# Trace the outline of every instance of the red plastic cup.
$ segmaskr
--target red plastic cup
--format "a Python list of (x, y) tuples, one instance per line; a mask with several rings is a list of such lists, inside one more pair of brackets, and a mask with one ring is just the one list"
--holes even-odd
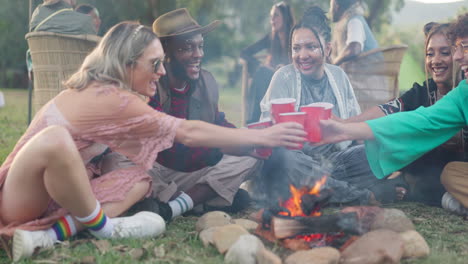
[(306, 106), (315, 107), (320, 107), (324, 109), (324, 110), (321, 117), (322, 120), (326, 120), (330, 119), (332, 111), (332, 109), (334, 106), (333, 104), (325, 102), (315, 102), (317, 103), (312, 103)]
[(321, 107), (307, 106), (302, 106), (300, 109), (301, 112), (305, 112), (307, 116), (305, 121), (304, 128), (308, 135), (307, 134), (308, 141), (313, 142), (319, 142), (321, 139), (321, 132), (320, 123), (319, 123), (321, 118), (324, 114), (325, 109)]
[(284, 113), (295, 112), (295, 107), (296, 99), (292, 98), (281, 98), (277, 99), (274, 99), (270, 101), (271, 105), (271, 112), (272, 120), (274, 123), (278, 123), (279, 114)]
[[(287, 113), (283, 113), (279, 114), (278, 121), (278, 123), (293, 122), (295, 122), (305, 126), (305, 122), (307, 115), (305, 112), (289, 112)], [(287, 148), (290, 149), (302, 149), (303, 145), (304, 144), (299, 144), (301, 145), (297, 148)]]
[[(270, 127), (272, 124), (271, 120), (266, 120), (262, 121), (253, 123), (247, 124), (247, 127), (250, 129), (261, 129)], [(261, 157), (266, 158), (268, 158), (272, 153), (272, 148), (266, 147), (256, 147), (254, 151), (255, 151), (255, 153)]]

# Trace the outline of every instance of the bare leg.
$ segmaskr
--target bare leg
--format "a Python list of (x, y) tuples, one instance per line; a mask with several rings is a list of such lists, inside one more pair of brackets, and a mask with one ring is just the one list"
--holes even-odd
[[(101, 205), (106, 215), (111, 218), (117, 217), (125, 213), (130, 207), (143, 198), (147, 191), (149, 187), (149, 182), (140, 182), (136, 184), (132, 188), (127, 194), (123, 201), (116, 202), (104, 203)], [(83, 225), (78, 221), (74, 218), (74, 223), (78, 232), (85, 229)]]
[(188, 195), (192, 198), (194, 205), (196, 205), (207, 201), (216, 197), (217, 197), (217, 194), (209, 185), (205, 184), (198, 184), (186, 191), (187, 195)]
[(102, 204), (103, 209), (107, 216), (111, 217), (115, 217), (119, 216), (123, 214), (133, 205), (139, 201), (143, 199), (144, 195), (147, 193), (149, 186), (149, 182), (140, 182), (136, 184), (132, 188), (127, 194), (123, 201), (107, 203)]
[(3, 187), (1, 208), (3, 221), (7, 223), (15, 221), (23, 222), (35, 219), (41, 215), (47, 208), (50, 198), (54, 199), (58, 204), (70, 211), (72, 215), (80, 217), (89, 215), (94, 209), (96, 205), (96, 200), (92, 192), (91, 188), (83, 162), (74, 142), (69, 133), (64, 127), (53, 126), (43, 130), (31, 139), (17, 155), (13, 162)]

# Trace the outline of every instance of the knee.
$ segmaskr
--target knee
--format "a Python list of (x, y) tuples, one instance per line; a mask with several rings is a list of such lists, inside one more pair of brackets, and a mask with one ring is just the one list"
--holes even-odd
[(50, 126), (42, 131), (42, 133), (40, 134), (42, 146), (47, 154), (54, 156), (55, 155), (66, 156), (66, 151), (72, 149), (76, 149), (76, 146), (70, 134), (67, 129), (61, 126)]
[(458, 176), (457, 172), (461, 169), (459, 169), (463, 162), (449, 162), (444, 168), (441, 174), (440, 178), (441, 182), (445, 187), (447, 189), (449, 189), (456, 184), (454, 181), (457, 176)]

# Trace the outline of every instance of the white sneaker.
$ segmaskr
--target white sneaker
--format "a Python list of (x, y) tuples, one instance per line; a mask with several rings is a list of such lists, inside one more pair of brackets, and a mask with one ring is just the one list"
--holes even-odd
[(42, 230), (38, 231), (29, 231), (17, 229), (14, 234), (13, 239), (13, 250), (12, 248), (13, 256), (13, 260), (14, 262), (18, 261), (23, 258), (32, 256), (36, 248), (49, 248), (53, 247), (55, 241), (49, 236), (47, 232)]
[(459, 215), (465, 216), (468, 215), (468, 208), (466, 208), (457, 200), (449, 193), (447, 192), (443, 195), (442, 200), (442, 207), (447, 210)]
[(161, 216), (155, 213), (146, 211), (142, 211), (132, 216), (126, 217), (112, 218), (111, 221), (113, 221), (114, 228), (111, 238), (138, 238), (155, 237), (161, 234), (165, 231), (165, 222)]

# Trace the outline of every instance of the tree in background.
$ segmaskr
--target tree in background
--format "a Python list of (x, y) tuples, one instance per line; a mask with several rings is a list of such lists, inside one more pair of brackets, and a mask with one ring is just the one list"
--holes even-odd
[(27, 44), (24, 37), (28, 29), (28, 2), (23, 0), (15, 1), (1, 0), (0, 3), (0, 48), (1, 52), (0, 63), (0, 87), (27, 87), (27, 78), (25, 62), (25, 56), (27, 48)]
[[(102, 23), (102, 32), (106, 32), (110, 27), (123, 20), (137, 20), (143, 24), (151, 26), (153, 20), (161, 14), (176, 8), (186, 7), (198, 22), (203, 25), (214, 19), (218, 19), (224, 22), (214, 33), (207, 36), (206, 43), (207, 48), (205, 57), (207, 62), (227, 57), (234, 59), (238, 57), (241, 49), (261, 37), (269, 29), (269, 11), (272, 5), (280, 1), (266, 0), (168, 0), (77, 0), (77, 4), (86, 3), (94, 5), (100, 12)], [(26, 86), (24, 82), (12, 82), (13, 74), (26, 75), (25, 58), (25, 52), (28, 48), (24, 37), (28, 29), (28, 21), (29, 0), (0, 0), (0, 33), (2, 37), (0, 41), (0, 49), (8, 52), (2, 52), (2, 57), (0, 63), (0, 87)], [(365, 0), (369, 8), (369, 23), (374, 31), (378, 31), (386, 24), (390, 22), (391, 12), (402, 7), (404, 0)], [(296, 19), (302, 15), (302, 10), (311, 5), (316, 4), (328, 11), (329, 5), (329, 0), (286, 0), (295, 10)], [(31, 0), (34, 8), (43, 0)]]

